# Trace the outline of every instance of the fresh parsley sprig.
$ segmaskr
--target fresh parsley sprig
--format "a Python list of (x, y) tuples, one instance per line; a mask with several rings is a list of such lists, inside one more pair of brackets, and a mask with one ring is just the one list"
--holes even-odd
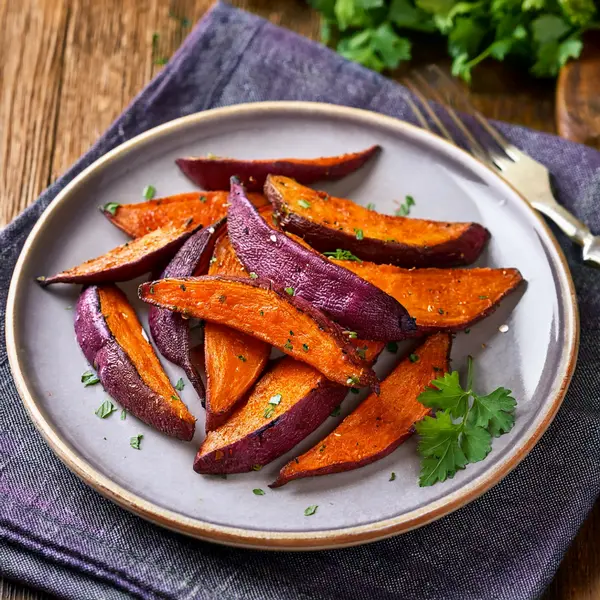
[(415, 35), (428, 34), (447, 37), (448, 52), (452, 58), (452, 73), (469, 82), (473, 68), (486, 59), (518, 61), (536, 77), (554, 77), (568, 60), (579, 56), (583, 47), (582, 32), (599, 27), (600, 11), (593, 0), (484, 0), (469, 2), (457, 0), (308, 0), (322, 15), (321, 41), (333, 47), (345, 57), (377, 71), (397, 68), (401, 62), (410, 60)]
[(469, 355), (466, 389), (461, 386), (458, 372), (454, 371), (432, 381), (431, 387), (417, 397), (420, 403), (435, 410), (434, 416), (427, 416), (415, 426), (420, 438), (417, 449), (421, 457), (421, 469), (419, 484), (422, 488), (453, 477), (459, 469), (463, 469), (470, 463), (478, 462), (486, 458), (492, 448), (492, 439), (510, 431), (515, 423), (514, 413), (516, 402), (510, 390), (500, 387), (487, 395), (478, 395), (473, 390), (473, 359)]

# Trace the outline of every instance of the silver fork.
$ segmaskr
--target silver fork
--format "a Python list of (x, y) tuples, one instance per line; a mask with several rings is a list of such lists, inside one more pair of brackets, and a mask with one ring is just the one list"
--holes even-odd
[[(445, 138), (456, 146), (457, 141), (431, 107), (428, 98), (435, 101), (444, 108), (464, 137), (469, 150), (476, 158), (493, 169), (525, 198), (530, 205), (554, 222), (569, 238), (582, 247), (584, 261), (594, 266), (600, 266), (600, 236), (594, 236), (588, 227), (556, 201), (553, 195), (550, 180), (550, 173), (545, 167), (515, 147), (472, 106), (465, 94), (453, 79), (436, 66), (431, 66), (421, 72), (414, 72), (404, 79), (405, 84), (419, 100), (423, 110), (410, 98), (406, 99), (422, 127)], [(472, 115), (497, 145), (496, 149), (476, 138), (452, 106), (458, 105), (462, 111)], [(424, 114), (426, 113), (436, 127), (432, 129)]]

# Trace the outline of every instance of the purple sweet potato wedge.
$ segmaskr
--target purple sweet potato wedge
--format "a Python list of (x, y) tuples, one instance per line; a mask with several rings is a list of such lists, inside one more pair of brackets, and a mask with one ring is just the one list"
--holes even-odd
[(221, 474), (246, 472), (270, 462), (288, 451), (318, 427), (342, 401), (348, 391), (346, 387), (332, 382), (314, 368), (288, 356), (275, 363), (253, 387), (245, 404), (236, 410), (225, 424), (208, 433), (194, 461), (194, 471), (205, 474)]
[[(288, 451), (317, 428), (343, 400), (348, 391), (346, 387), (332, 382), (312, 367), (288, 357), (275, 362), (256, 384), (249, 394), (245, 403), (238, 407), (226, 422), (208, 434), (196, 457), (194, 467), (197, 472), (218, 474), (245, 472), (267, 464)], [(354, 345), (362, 350), (365, 360), (371, 365), (386, 344), (380, 342), (353, 340)]]
[(228, 190), (231, 177), (236, 176), (250, 192), (261, 191), (268, 174), (281, 175), (293, 178), (299, 182), (309, 184), (319, 181), (327, 181), (340, 179), (356, 171), (381, 150), (379, 146), (373, 146), (362, 151), (335, 156), (307, 159), (291, 159), (245, 160), (221, 157), (192, 157), (176, 159), (176, 163), (184, 174), (194, 183), (205, 190)]
[[(158, 349), (165, 358), (182, 368), (202, 401), (205, 396), (204, 385), (196, 366), (190, 355), (191, 348), (190, 335), (188, 320), (183, 318), (181, 314), (160, 307), (150, 306), (148, 318), (151, 335)], [(209, 261), (212, 255), (216, 239), (220, 235), (225, 223), (223, 219), (214, 225), (197, 231), (184, 244), (162, 273), (161, 278), (178, 277), (185, 277), (205, 274), (208, 270)]]
[(318, 369), (330, 379), (348, 387), (370, 386), (376, 390), (379, 383), (374, 372), (354, 346), (348, 341), (341, 328), (318, 309), (302, 298), (294, 296), (266, 281), (226, 276), (205, 276), (185, 279), (165, 279), (141, 284), (138, 293), (142, 301), (191, 316), (222, 324), (260, 339), (287, 354)]
[(51, 277), (37, 277), (38, 283), (44, 287), (56, 283), (73, 283), (80, 284), (109, 283), (130, 280), (152, 271), (172, 258), (186, 240), (194, 232), (194, 227), (188, 223), (180, 227), (168, 226), (156, 230), (142, 237), (126, 243), (113, 249), (101, 256), (87, 261), (78, 266), (69, 269)]
[(390, 295), (345, 268), (333, 263), (321, 255), (300, 244), (269, 225), (247, 198), (243, 187), (232, 179), (228, 213), (228, 234), (237, 255), (248, 271), (289, 290), (296, 296), (303, 298), (350, 331), (355, 332), (364, 339), (377, 340), (402, 340), (416, 331), (414, 321), (403, 306)]
[(123, 293), (113, 285), (99, 286), (87, 287), (81, 294), (76, 308), (75, 329), (77, 340), (87, 360), (93, 365), (104, 388), (115, 400), (133, 415), (166, 435), (187, 441), (192, 440), (196, 421), (179, 397), (164, 371), (152, 347), (144, 335), (142, 327), (134, 310)]
[(402, 267), (451, 267), (469, 264), (477, 259), (489, 238), (489, 231), (477, 223), (455, 223), (425, 220), (381, 214), (346, 199), (333, 197), (303, 186), (292, 179), (279, 176), (268, 176), (263, 190), (275, 209), (275, 214), (283, 228), (304, 238), (312, 247), (321, 252), (345, 249), (361, 259), (377, 263), (392, 264)]

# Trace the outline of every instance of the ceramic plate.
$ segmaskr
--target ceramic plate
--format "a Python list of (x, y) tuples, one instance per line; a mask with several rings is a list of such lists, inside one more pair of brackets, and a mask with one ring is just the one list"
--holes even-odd
[[(78, 176), (50, 205), (29, 236), (15, 270), (8, 301), (6, 330), (10, 363), (19, 392), (32, 419), (56, 454), (83, 480), (116, 503), (156, 523), (193, 536), (222, 543), (261, 548), (302, 549), (352, 545), (407, 531), (459, 508), (498, 482), (528, 453), (550, 423), (563, 398), (574, 367), (578, 337), (578, 319), (572, 282), (561, 252), (545, 224), (509, 186), (468, 155), (429, 133), (386, 116), (349, 108), (309, 103), (261, 103), (224, 108), (185, 117), (150, 131), (114, 149)], [(407, 193), (417, 200), (410, 216), (435, 219), (480, 222), (491, 231), (492, 239), (479, 265), (519, 268), (528, 283), (526, 289), (507, 299), (491, 317), (456, 337), (452, 351), (453, 368), (463, 369), (467, 354), (475, 356), (477, 388), (487, 392), (501, 385), (511, 389), (519, 403), (514, 431), (495, 440), (489, 458), (458, 473), (452, 480), (424, 489), (417, 485), (419, 466), (413, 438), (383, 460), (351, 472), (297, 481), (273, 492), (266, 487), (287, 460), (312, 446), (340, 421), (332, 417), (291, 452), (260, 471), (223, 478), (194, 474), (191, 463), (203, 436), (203, 411), (189, 384), (181, 395), (199, 421), (193, 443), (182, 443), (163, 436), (130, 416), (122, 422), (117, 414), (102, 421), (93, 413), (106, 397), (100, 386), (83, 388), (79, 377), (89, 368), (74, 338), (72, 310), (80, 288), (63, 285), (44, 290), (34, 283), (34, 276), (54, 273), (102, 253), (126, 240), (123, 234), (102, 217), (97, 207), (111, 201), (123, 203), (142, 201), (142, 188), (152, 183), (160, 196), (195, 190), (173, 163), (178, 156), (214, 154), (250, 158), (328, 156), (361, 149), (376, 143), (384, 148), (380, 156), (359, 172), (324, 189), (362, 203), (374, 202), (380, 212), (392, 213)], [(376, 368), (380, 374), (389, 369), (393, 357), (386, 351)], [(350, 395), (343, 404), (342, 417), (364, 397)], [(130, 436), (144, 434), (141, 451), (129, 447)], [(173, 382), (183, 373), (163, 361)], [(136, 281), (122, 286), (131, 298), (135, 298)], [(320, 505), (315, 516), (303, 516), (306, 506)], [(268, 490), (263, 497), (252, 494), (253, 487)], [(144, 325), (147, 311), (137, 303)], [(505, 334), (498, 330), (503, 323), (510, 327)]]

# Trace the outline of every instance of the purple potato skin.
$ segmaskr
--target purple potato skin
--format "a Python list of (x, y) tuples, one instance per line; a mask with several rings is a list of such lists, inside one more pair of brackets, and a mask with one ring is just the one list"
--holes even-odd
[(180, 248), (194, 231), (184, 231), (180, 236), (158, 249), (130, 262), (112, 267), (103, 271), (96, 273), (77, 275), (58, 274), (44, 279), (39, 277), (36, 281), (43, 287), (57, 283), (96, 284), (129, 281), (154, 270), (159, 266), (169, 260)]
[(264, 191), (267, 197), (272, 204), (281, 225), (285, 230), (300, 236), (310, 245), (320, 252), (334, 252), (339, 248), (349, 251), (360, 259), (379, 264), (389, 264), (406, 268), (425, 268), (429, 267), (446, 268), (468, 265), (472, 263), (478, 258), (490, 237), (489, 231), (475, 222), (457, 239), (433, 246), (417, 246), (365, 237), (360, 241), (353, 235), (311, 221), (296, 213), (283, 210), (284, 203), (279, 191), (267, 180)]
[[(194, 471), (203, 474), (232, 474), (252, 471), (255, 465), (266, 465), (287, 452), (318, 428), (344, 399), (348, 389), (341, 385), (327, 381), (311, 391), (288, 411), (266, 425), (233, 443), (203, 455), (198, 453), (194, 462)], [(217, 461), (216, 455), (219, 450), (224, 456)]]
[[(169, 361), (181, 367), (192, 384), (202, 402), (205, 402), (205, 387), (199, 372), (191, 358), (191, 350), (190, 333), (188, 321), (179, 314), (160, 307), (150, 306), (148, 317), (149, 327), (152, 338), (161, 354)], [(188, 239), (162, 273), (161, 278), (174, 278), (185, 277), (206, 273), (216, 240), (221, 233), (226, 219), (222, 219), (212, 226), (199, 230)]]
[(334, 264), (320, 255), (304, 247), (268, 225), (247, 198), (243, 186), (232, 180), (228, 211), (228, 234), (235, 251), (247, 270), (282, 287), (292, 287), (296, 296), (303, 298), (349, 330), (356, 332), (362, 339), (389, 341), (395, 341), (410, 337), (416, 333), (416, 326), (413, 319), (399, 302), (383, 291), (346, 269)]
[(380, 147), (376, 145), (360, 152), (340, 156), (338, 163), (331, 165), (318, 164), (320, 159), (309, 159), (305, 161), (285, 159), (265, 160), (242, 160), (227, 158), (206, 158), (202, 157), (177, 159), (176, 163), (182, 172), (193, 182), (204, 190), (228, 190), (231, 177), (236, 176), (249, 192), (258, 192), (262, 191), (266, 178), (270, 174), (286, 176), (306, 185), (319, 181), (331, 181), (340, 179), (352, 173), (362, 167), (368, 160), (379, 152)]
[(83, 291), (79, 298), (76, 309), (75, 324), (76, 338), (86, 358), (97, 371), (97, 375), (106, 392), (128, 411), (141, 420), (161, 432), (184, 441), (190, 441), (194, 434), (194, 425), (181, 420), (165, 409), (164, 399), (145, 384), (127, 354), (119, 345), (111, 333), (101, 312), (97, 286), (90, 286)]

